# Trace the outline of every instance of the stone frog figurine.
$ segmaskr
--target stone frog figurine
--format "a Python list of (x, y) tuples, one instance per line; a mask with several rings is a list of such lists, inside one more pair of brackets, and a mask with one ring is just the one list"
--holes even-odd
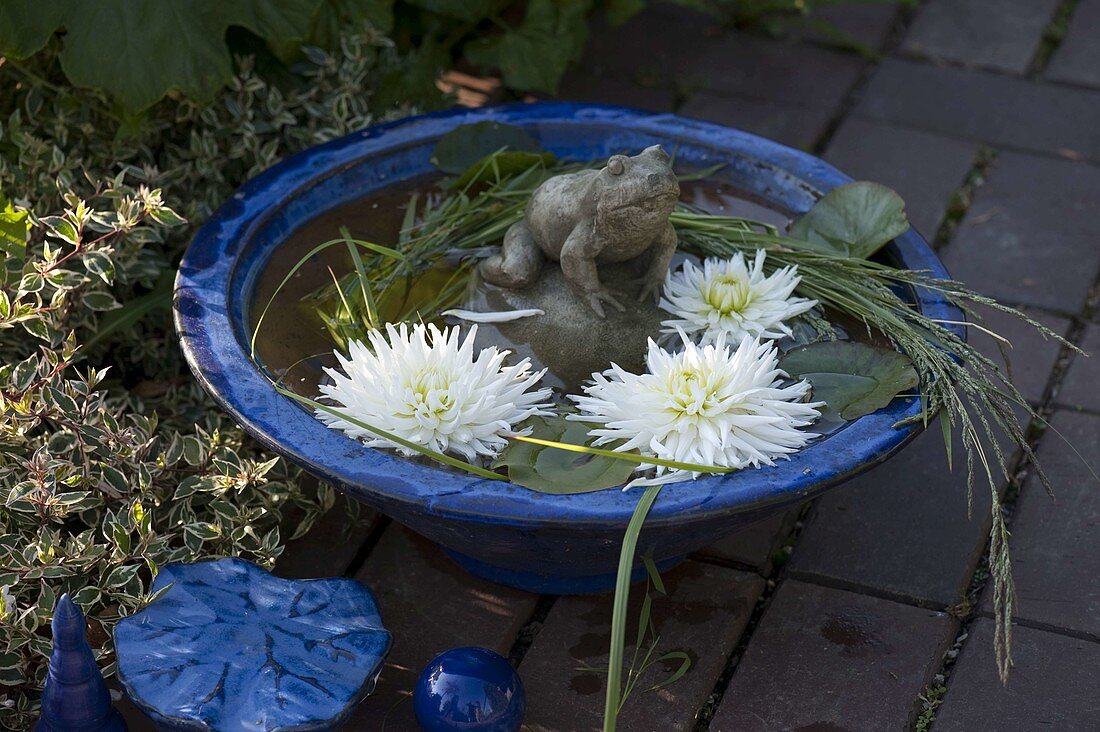
[(645, 272), (634, 284), (641, 284), (639, 299), (658, 296), (677, 246), (677, 236), (668, 219), (679, 196), (679, 186), (666, 153), (657, 144), (634, 156), (613, 155), (604, 168), (554, 176), (537, 188), (527, 206), (524, 219), (511, 226), (504, 237), (501, 254), (489, 257), (480, 264), (480, 273), (487, 282), (514, 290), (534, 284), (546, 258), (560, 263), (565, 278), (598, 316), (605, 317), (603, 302), (623, 311), (617, 296), (599, 280), (597, 264), (640, 260)]

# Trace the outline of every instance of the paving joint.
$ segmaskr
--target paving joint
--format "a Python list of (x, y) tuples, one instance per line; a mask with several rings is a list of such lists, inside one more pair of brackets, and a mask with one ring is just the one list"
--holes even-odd
[(851, 116), (860, 100), (861, 96), (883, 59), (897, 52), (916, 13), (916, 8), (899, 6), (894, 22), (876, 57), (862, 69), (851, 86), (842, 98), (834, 113), (826, 124), (824, 129), (810, 148), (812, 153), (818, 156), (822, 155), (844, 120)]
[(1026, 74), (1028, 78), (1039, 78), (1046, 69), (1054, 54), (1061, 45), (1065, 38), (1074, 13), (1081, 0), (1062, 0), (1055, 9), (1054, 13), (1043, 31), (1039, 45), (1028, 66)]
[(379, 542), (386, 529), (394, 523), (391, 518), (383, 514), (379, 514), (372, 526), (370, 531), (346, 569), (343, 576), (353, 578), (358, 574), (366, 562), (370, 553)]
[(544, 625), (545, 621), (557, 600), (557, 596), (551, 595), (541, 595), (530, 615), (518, 632), (514, 641), (507, 655), (509, 661), (513, 667), (518, 669), (528, 651)]
[(938, 252), (949, 244), (962, 221), (971, 207), (977, 192), (985, 183), (998, 155), (998, 151), (986, 145), (980, 145), (970, 167), (959, 186), (951, 193), (947, 208), (940, 226), (931, 243), (934, 249)]
[[(737, 643), (731, 652), (706, 701), (696, 714), (693, 732), (704, 732), (710, 728), (710, 724), (718, 710), (726, 691), (759, 623), (765, 614), (774, 596), (785, 576), (787, 564), (772, 561), (770, 575), (766, 577), (764, 589), (759, 597)], [(811, 508), (808, 503), (800, 513), (799, 519), (795, 521), (780, 549), (794, 547), (805, 525), (803, 520)]]
[(805, 570), (792, 569), (789, 574), (789, 578), (823, 587), (871, 597), (925, 610), (930, 610), (951, 614), (951, 607), (940, 602), (850, 581)]

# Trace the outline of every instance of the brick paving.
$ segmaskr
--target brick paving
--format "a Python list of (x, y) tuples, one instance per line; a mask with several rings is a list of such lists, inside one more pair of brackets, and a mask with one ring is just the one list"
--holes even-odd
[[(1056, 486), (1053, 501), (1031, 475), (1020, 490), (1004, 485), (1020, 596), (1014, 633), (1016, 666), (1006, 687), (996, 677), (981, 560), (989, 521), (987, 495), (980, 485), (968, 519), (962, 466), (949, 473), (940, 436), (930, 432), (887, 463), (798, 512), (774, 518), (707, 549), (666, 577), (671, 594), (654, 605), (666, 645), (689, 652), (696, 664), (677, 684), (630, 700), (621, 730), (799, 730), (806, 732), (905, 730), (1100, 730), (1100, 558), (1100, 491), (1086, 468), (1054, 431), (1061, 432), (1100, 471), (1100, 364), (1035, 337), (1003, 317), (991, 315), (987, 323), (1015, 342), (1009, 356), (1025, 397), (1052, 419), (1055, 430), (1033, 425), (1035, 443)], [(828, 9), (829, 17), (877, 56), (837, 50), (817, 28), (794, 30), (781, 40), (720, 28), (705, 16), (674, 6), (655, 5), (619, 29), (596, 25), (584, 63), (562, 83), (561, 98), (619, 103), (694, 116), (749, 130), (819, 154), (855, 176), (883, 181), (904, 194), (917, 229), (942, 245), (941, 254), (955, 275), (1027, 312), (1094, 353), (1099, 351), (1100, 176), (1100, 0), (930, 0), (914, 10), (875, 5)], [(434, 546), (383, 518), (362, 521), (341, 535), (342, 518), (333, 514), (320, 531), (293, 545), (278, 567), (285, 576), (354, 575), (374, 589), (396, 642), (377, 689), (347, 729), (413, 730), (409, 696), (416, 674), (432, 655), (449, 647), (480, 643), (508, 655), (524, 678), (530, 698), (529, 731), (599, 729), (603, 677), (583, 669), (604, 662), (610, 598), (542, 598), (474, 579), (453, 565)], [(1064, 42), (1055, 48), (1048, 27), (1059, 11), (1071, 10)], [(975, 189), (969, 207), (955, 193), (965, 182)], [(982, 349), (1000, 358), (987, 338)]]

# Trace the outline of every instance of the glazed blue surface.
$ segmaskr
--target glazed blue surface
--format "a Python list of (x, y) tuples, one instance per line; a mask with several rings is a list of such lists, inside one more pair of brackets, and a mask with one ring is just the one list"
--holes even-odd
[(86, 623), (84, 614), (64, 593), (56, 604), (52, 621), (52, 650), (45, 687), (43, 692), (41, 717), (35, 727), (36, 732), (126, 732), (127, 726), (118, 711), (113, 709), (110, 695), (86, 638)]
[(414, 710), (417, 721), (424, 732), (517, 732), (521, 729), (526, 707), (525, 691), (521, 679), (506, 659), (491, 650), (478, 647), (462, 647), (446, 651), (432, 660), (420, 674), (414, 692)]
[(143, 610), (118, 622), (114, 631), (119, 679), (131, 700), (163, 729), (267, 732), (329, 729), (348, 716), (372, 689), (390, 644), (390, 634), (383, 628), (375, 601), (366, 587), (351, 579), (283, 580), (243, 560), (228, 558), (207, 562), (167, 565), (155, 578), (153, 591), (172, 585), (165, 595)]
[[(429, 160), (436, 139), (458, 125), (491, 120), (522, 126), (559, 157), (590, 161), (660, 143), (675, 151), (680, 170), (724, 164), (714, 177), (790, 213), (805, 212), (822, 193), (851, 179), (815, 157), (744, 132), (680, 117), (604, 106), (544, 103), (468, 110), (457, 109), (376, 126), (300, 153), (245, 184), (200, 230), (182, 260), (175, 291), (175, 318), (185, 355), (203, 386), (259, 441), (360, 500), (435, 540), (473, 573), (528, 589), (568, 593), (611, 589), (623, 530), (638, 496), (615, 490), (564, 496), (533, 492), (518, 486), (405, 460), (389, 452), (369, 449), (321, 423), (294, 402), (278, 394), (249, 358), (250, 304), (256, 280), (275, 249), (298, 227), (328, 210), (434, 170)], [(799, 502), (888, 458), (918, 432), (919, 426), (893, 427), (897, 421), (920, 413), (917, 398), (901, 398), (773, 466), (666, 486), (649, 515), (639, 549), (665, 565), (789, 504)], [(944, 268), (920, 234), (910, 230), (887, 247), (886, 254), (897, 265), (947, 276)], [(913, 295), (922, 312), (942, 320), (961, 321), (964, 316), (936, 293), (918, 292)]]

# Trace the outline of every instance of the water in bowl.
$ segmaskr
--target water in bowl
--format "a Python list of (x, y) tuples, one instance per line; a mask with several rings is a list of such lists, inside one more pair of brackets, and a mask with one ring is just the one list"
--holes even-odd
[[(356, 238), (387, 245), (396, 243), (410, 197), (415, 191), (423, 197), (440, 194), (434, 176), (397, 185), (324, 213), (293, 232), (270, 258), (257, 281), (249, 319), (254, 324), (266, 306), (268, 311), (255, 342), (257, 360), (287, 387), (312, 398), (325, 378), (324, 368), (335, 366), (334, 343), (307, 296), (354, 269), (345, 249), (335, 246), (311, 258), (279, 289), (287, 273), (318, 243), (339, 237), (343, 226)], [(669, 316), (651, 302), (639, 302), (628, 292), (624, 292), (625, 313), (608, 308), (606, 319), (596, 318), (567, 288), (556, 263), (547, 263), (541, 281), (528, 290), (507, 291), (481, 282), (471, 289), (463, 308), (476, 311), (495, 311), (534, 307), (566, 314), (557, 318), (529, 318), (508, 323), (479, 325), (477, 344), (481, 347), (493, 345), (512, 351), (511, 362), (528, 357), (535, 368), (546, 368), (544, 383), (554, 388), (559, 397), (579, 392), (593, 372), (605, 370), (612, 361), (635, 373), (643, 370), (648, 338), (669, 342), (661, 333), (661, 321)], [(761, 200), (718, 181), (684, 182), (680, 199), (711, 213), (743, 217), (784, 228), (789, 223), (789, 213), (769, 206)], [(627, 277), (625, 270), (602, 266), (601, 277), (610, 284)], [(825, 434), (834, 432), (844, 424), (817, 422), (813, 430)], [(796, 338), (780, 344), (788, 348), (810, 335), (796, 332)], [(448, 317), (448, 324), (462, 324)]]

